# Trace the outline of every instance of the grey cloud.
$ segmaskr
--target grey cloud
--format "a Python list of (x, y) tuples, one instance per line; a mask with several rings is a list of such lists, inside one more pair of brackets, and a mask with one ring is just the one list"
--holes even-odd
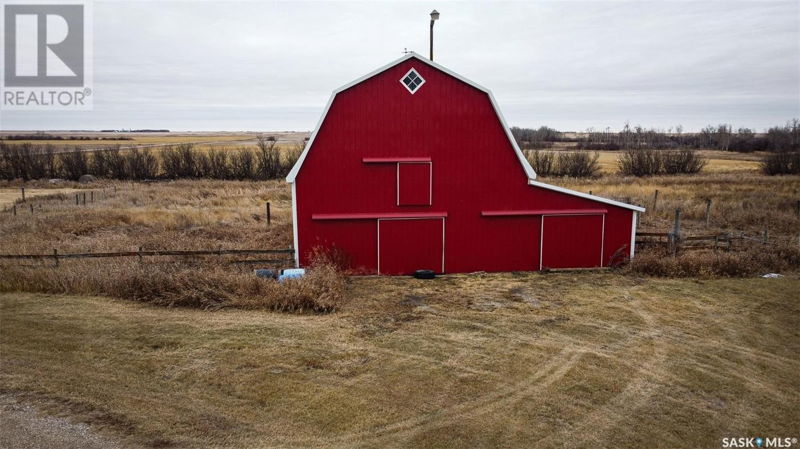
[[(547, 125), (570, 130), (622, 126), (626, 121), (665, 128), (681, 123), (687, 130), (722, 122), (762, 129), (800, 115), (800, 4), (796, 2), (614, 2), (445, 2), (435, 7), (443, 14), (436, 26), (436, 61), (493, 90), (510, 124), (524, 126)], [(179, 130), (310, 129), (315, 125), (331, 90), (402, 55), (403, 47), (427, 54), (429, 2), (97, 2), (94, 7), (94, 45), (95, 110), (81, 113), (2, 112), (1, 129), (35, 129), (155, 127)]]

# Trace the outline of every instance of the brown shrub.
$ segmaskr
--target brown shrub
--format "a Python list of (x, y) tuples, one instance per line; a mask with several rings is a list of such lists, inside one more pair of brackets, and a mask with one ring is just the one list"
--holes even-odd
[(582, 178), (594, 178), (598, 177), (600, 172), (599, 157), (599, 152), (589, 153), (588, 151), (558, 152), (541, 151), (537, 150), (527, 152), (526, 158), (534, 170), (538, 175), (546, 177), (551, 176), (564, 176)]
[(787, 151), (769, 154), (762, 159), (761, 166), (762, 172), (767, 175), (777, 175), (800, 174), (800, 150), (795, 151)]
[(670, 256), (664, 250), (647, 250), (637, 254), (626, 270), (635, 273), (663, 277), (744, 277), (762, 274), (770, 272), (778, 272), (800, 268), (800, 249), (793, 246), (773, 245), (766, 247), (762, 245), (756, 245), (742, 251), (734, 252), (686, 252), (675, 257)]

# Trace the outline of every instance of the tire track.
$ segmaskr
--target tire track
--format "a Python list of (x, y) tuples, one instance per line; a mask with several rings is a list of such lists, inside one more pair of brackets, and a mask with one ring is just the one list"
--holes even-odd
[(394, 358), (399, 359), (418, 361), (436, 365), (440, 365), (446, 367), (471, 374), (489, 377), (496, 379), (500, 379), (501, 377), (498, 373), (479, 369), (475, 369), (445, 360), (442, 360), (426, 356), (406, 353), (390, 349), (373, 347), (367, 351), (388, 355)]
[[(658, 386), (651, 379), (667, 376), (661, 369), (667, 357), (666, 345), (658, 338), (660, 334), (653, 316), (642, 310), (637, 308), (623, 307), (640, 316), (646, 325), (646, 329), (640, 338), (653, 340), (653, 355), (646, 360), (637, 364), (638, 368), (635, 375), (621, 392), (609, 400), (603, 405), (595, 409), (574, 425), (551, 434), (537, 441), (537, 445), (554, 440), (563, 442), (565, 437), (569, 436), (571, 442), (576, 446), (598, 440), (612, 428), (648, 402), (655, 392)], [(616, 355), (621, 360), (623, 355)]]
[(280, 446), (297, 447), (307, 447), (311, 445), (320, 445), (328, 447), (334, 445), (362, 446), (379, 443), (398, 438), (407, 438), (427, 429), (482, 415), (506, 406), (531, 394), (539, 388), (548, 386), (565, 375), (580, 359), (583, 354), (570, 348), (566, 348), (551, 358), (529, 377), (522, 381), (494, 391), (480, 397), (429, 413), (402, 420), (396, 422), (330, 438), (291, 440), (279, 441)]
[[(634, 334), (613, 343), (600, 345), (585, 342), (573, 337), (564, 335), (550, 335), (533, 338), (505, 333), (495, 326), (480, 323), (478, 327), (517, 344), (540, 348), (545, 347), (558, 347), (562, 350), (551, 357), (526, 379), (512, 384), (507, 384), (482, 396), (435, 411), (404, 419), (388, 424), (330, 437), (275, 440), (281, 447), (336, 446), (356, 447), (367, 446), (385, 446), (399, 440), (406, 440), (429, 430), (476, 418), (509, 407), (518, 402), (536, 395), (565, 376), (580, 360), (586, 353), (627, 362), (618, 352), (643, 339), (655, 337), (658, 333), (654, 328), (654, 319), (645, 312), (625, 306), (618, 307), (639, 316), (645, 324), (643, 328), (633, 328)], [(644, 380), (667, 356), (660, 345), (655, 355), (644, 363), (636, 363), (640, 376), (628, 385), (625, 390), (613, 399), (615, 404), (625, 401), (640, 403), (645, 403), (652, 393), (642, 396), (639, 390), (648, 383)], [(381, 348), (371, 348), (367, 351), (373, 351), (408, 360), (415, 360), (448, 366), (447, 362), (434, 358)], [(602, 410), (595, 410), (581, 427), (593, 425), (591, 417), (606, 414), (612, 405), (608, 403)], [(497, 373), (469, 368), (463, 371), (494, 378), (501, 377)], [(462, 319), (452, 319), (465, 324), (476, 324)], [(450, 339), (443, 339), (450, 344), (454, 342)], [(617, 330), (607, 326), (604, 330)], [(451, 366), (456, 369), (467, 367)], [(633, 362), (626, 365), (634, 366)], [(617, 420), (625, 419), (620, 416)]]

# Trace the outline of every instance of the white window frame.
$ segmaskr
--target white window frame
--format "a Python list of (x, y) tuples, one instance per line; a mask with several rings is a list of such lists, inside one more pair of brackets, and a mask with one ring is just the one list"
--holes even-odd
[[(421, 75), (419, 71), (418, 71), (413, 67), (401, 77), (399, 81), (401, 85), (413, 95), (425, 84), (426, 80)], [(415, 90), (411, 90), (403, 81), (411, 72), (414, 72), (418, 78), (423, 81), (417, 86)]]
[[(432, 161), (421, 161), (417, 162), (396, 162), (396, 205), (399, 207), (428, 206), (432, 206)], [(426, 204), (402, 205), (400, 203), (400, 164), (428, 164), (429, 172), (429, 202)]]

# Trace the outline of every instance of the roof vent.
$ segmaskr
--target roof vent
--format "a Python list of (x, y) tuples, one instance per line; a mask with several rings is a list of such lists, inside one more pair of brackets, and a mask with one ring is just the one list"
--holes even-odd
[(412, 95), (415, 93), (421, 85), (425, 83), (425, 81), (417, 72), (413, 67), (406, 74), (400, 81)]

